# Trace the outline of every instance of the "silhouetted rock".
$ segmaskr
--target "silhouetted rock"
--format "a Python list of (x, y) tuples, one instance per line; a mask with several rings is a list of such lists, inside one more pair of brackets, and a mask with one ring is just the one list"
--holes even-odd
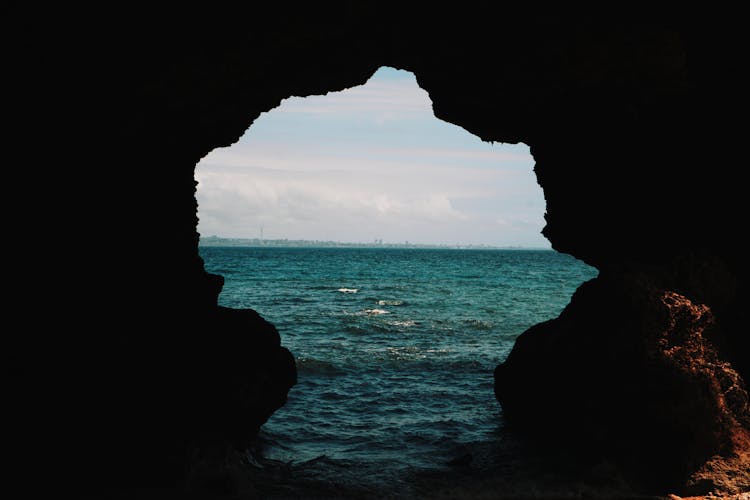
[(601, 275), (581, 286), (559, 318), (534, 326), (520, 336), (508, 358), (495, 370), (495, 392), (508, 418), (540, 439), (563, 444), (592, 457), (601, 456), (624, 465), (633, 480), (651, 488), (685, 488), (727, 493), (736, 493), (748, 487), (747, 476), (723, 477), (712, 483), (710, 469), (748, 470), (747, 454), (750, 450), (750, 408), (745, 384), (729, 363), (721, 359), (710, 339), (718, 333), (715, 318), (707, 306), (694, 303), (678, 293), (655, 289), (644, 277)]

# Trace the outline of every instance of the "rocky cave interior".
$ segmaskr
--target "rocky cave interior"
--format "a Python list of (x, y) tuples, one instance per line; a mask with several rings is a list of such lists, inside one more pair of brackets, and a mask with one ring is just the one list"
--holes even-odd
[[(460, 7), (423, 7), (377, 1), (284, 7), (267, 6), (231, 11), (214, 7), (97, 12), (99, 23), (65, 5), (40, 14), (21, 6), (10, 7), (3, 37), (9, 76), (6, 81), (9, 157), (17, 166), (10, 179), (47, 214), (9, 223), (8, 229), (28, 244), (14, 251), (12, 274), (22, 327), (8, 340), (10, 442), (17, 467), (13, 477), (25, 485), (44, 483), (58, 490), (96, 495), (105, 490), (137, 491), (183, 484), (193, 451), (245, 446), (265, 420), (282, 405), (296, 378), (294, 362), (275, 329), (255, 312), (216, 306), (223, 278), (205, 272), (197, 247), (194, 166), (212, 148), (233, 144), (259, 115), (287, 97), (321, 94), (363, 84), (380, 65), (407, 69), (430, 95), (435, 115), (488, 141), (529, 144), (547, 204), (545, 234), (553, 247), (598, 268), (600, 277), (580, 288), (560, 317), (528, 329), (495, 373), (495, 392), (507, 416), (542, 441), (564, 442), (586, 455), (615, 461), (647, 492), (738, 493), (749, 489), (750, 410), (745, 382), (750, 374), (747, 321), (748, 274), (742, 241), (746, 220), (741, 165), (745, 134), (734, 119), (747, 109), (742, 37), (737, 13), (693, 10), (607, 13), (572, 9), (531, 12), (518, 6), (465, 1)], [(51, 284), (46, 302), (36, 301), (40, 278)], [(53, 453), (55, 465), (40, 473), (42, 456)], [(148, 172), (134, 179), (133, 164)]]

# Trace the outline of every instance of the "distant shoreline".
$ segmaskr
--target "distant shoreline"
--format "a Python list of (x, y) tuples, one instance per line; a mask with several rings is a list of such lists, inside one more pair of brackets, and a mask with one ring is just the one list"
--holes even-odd
[(364, 248), (373, 249), (382, 248), (405, 249), (458, 249), (481, 250), (544, 250), (553, 251), (548, 247), (500, 246), (478, 244), (426, 244), (405, 242), (401, 243), (388, 243), (380, 241), (371, 243), (339, 242), (335, 241), (311, 240), (268, 239), (250, 238), (226, 238), (214, 236), (201, 237), (199, 241), (199, 247), (247, 247), (286, 248)]

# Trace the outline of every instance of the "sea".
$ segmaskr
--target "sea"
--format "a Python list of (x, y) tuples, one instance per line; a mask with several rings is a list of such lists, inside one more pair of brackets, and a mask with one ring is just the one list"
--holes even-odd
[(299, 382), (289, 391), (287, 403), (269, 418), (259, 434), (261, 455), (248, 458), (253, 467), (275, 463), (279, 472), (309, 469), (331, 481), (365, 482), (399, 484), (420, 471), (439, 471), (470, 462), (481, 445), (503, 442), (506, 431), (502, 409), (493, 394), (493, 369), (508, 356), (516, 338), (530, 326), (558, 316), (578, 286), (597, 275), (597, 270), (568, 255), (544, 249), (313, 248), (200, 246), (206, 270), (224, 276), (225, 284), (218, 301), (223, 306), (254, 309), (278, 328), (283, 344), (295, 355)]

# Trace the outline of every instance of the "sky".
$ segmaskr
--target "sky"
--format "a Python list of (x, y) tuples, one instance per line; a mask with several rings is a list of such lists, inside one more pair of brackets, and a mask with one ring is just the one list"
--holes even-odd
[(262, 114), (233, 146), (213, 150), (196, 165), (199, 234), (204, 237), (253, 238), (294, 239), (371, 243), (381, 239), (384, 243), (514, 246), (551, 248), (549, 243), (540, 233), (544, 225), (545, 200), (533, 172), (533, 159), (526, 144), (485, 143), (462, 128), (435, 118), (428, 93), (419, 87), (412, 73), (383, 66), (362, 86), (318, 96), (287, 98), (276, 108)]

